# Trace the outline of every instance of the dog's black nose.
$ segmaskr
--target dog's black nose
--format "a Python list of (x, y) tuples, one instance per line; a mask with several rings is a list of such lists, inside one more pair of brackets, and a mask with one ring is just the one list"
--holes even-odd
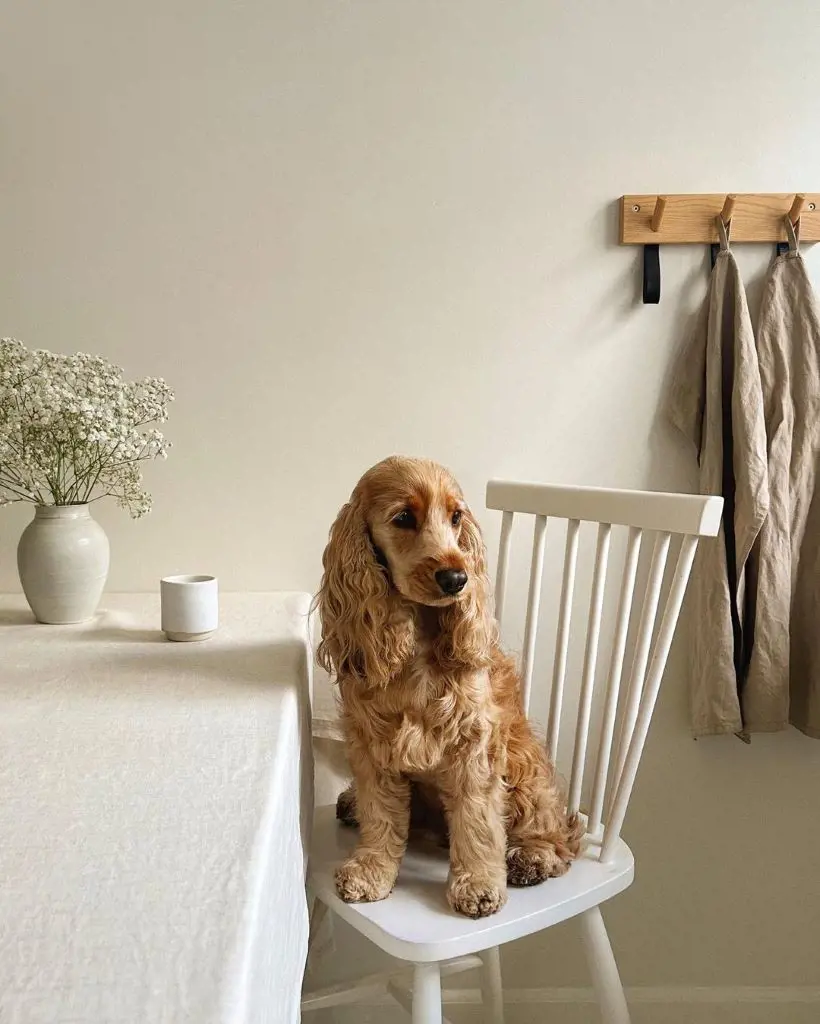
[(459, 593), (465, 586), (468, 579), (468, 575), (464, 570), (454, 569), (443, 569), (435, 572), (435, 579), (443, 593), (447, 595), (454, 595)]

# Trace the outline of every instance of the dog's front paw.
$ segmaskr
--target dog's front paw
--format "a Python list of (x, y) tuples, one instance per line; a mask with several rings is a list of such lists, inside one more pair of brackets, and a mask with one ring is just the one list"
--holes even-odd
[(510, 885), (520, 887), (536, 885), (551, 877), (557, 877), (566, 873), (569, 867), (569, 861), (561, 857), (555, 847), (550, 844), (546, 845), (518, 847), (507, 852), (507, 880)]
[(480, 918), (494, 914), (505, 905), (507, 897), (505, 884), (487, 879), (481, 879), (469, 874), (452, 877), (448, 887), (447, 897), (452, 909), (471, 918)]
[(338, 868), (335, 874), (337, 893), (342, 900), (349, 903), (378, 901), (386, 898), (392, 890), (397, 876), (397, 868), (389, 867), (371, 857), (353, 857)]

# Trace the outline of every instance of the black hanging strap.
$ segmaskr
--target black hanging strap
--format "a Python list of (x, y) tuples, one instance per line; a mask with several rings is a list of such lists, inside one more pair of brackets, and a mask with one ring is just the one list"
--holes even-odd
[(645, 244), (643, 259), (643, 304), (655, 304), (659, 303), (661, 287), (661, 276), (660, 271), (659, 244)]

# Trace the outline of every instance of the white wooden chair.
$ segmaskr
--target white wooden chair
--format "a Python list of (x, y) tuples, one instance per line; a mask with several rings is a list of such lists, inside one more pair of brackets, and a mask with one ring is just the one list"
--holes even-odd
[[(441, 1024), (441, 976), (480, 966), (486, 1021), (503, 1023), (503, 1000), (498, 946), (578, 916), (602, 1019), (608, 1024), (629, 1024), (625, 997), (599, 905), (632, 884), (634, 869), (633, 854), (620, 836), (699, 538), (716, 536), (722, 513), (722, 498), (492, 481), (487, 488), (487, 507), (503, 512), (495, 597), (499, 623), (503, 616), (514, 513), (534, 515), (534, 532), (521, 666), (524, 704), (529, 709), (538, 626), (548, 517), (568, 521), (547, 724), (547, 746), (554, 761), (558, 753), (581, 522), (599, 523), (577, 711), (574, 722), (568, 808), (578, 813), (585, 776), (589, 791), (586, 849), (567, 874), (528, 889), (510, 888), (507, 905), (493, 916), (475, 922), (450, 911), (445, 900), (448, 857), (408, 848), (394, 892), (383, 902), (347, 905), (336, 896), (333, 872), (355, 846), (356, 831), (337, 825), (333, 807), (317, 809), (309, 883), (315, 897), (383, 950), (413, 968), (372, 975), (357, 982), (304, 994), (303, 1012), (354, 1001), (386, 990), (412, 1014), (413, 1024)], [(600, 725), (591, 743), (590, 730), (604, 600), (612, 527), (626, 527), (627, 537), (608, 667)], [(634, 653), (625, 694), (619, 699), (642, 542), (646, 532), (654, 534), (654, 546), (634, 638)], [(679, 553), (656, 630), (666, 565), (673, 538), (680, 539)]]

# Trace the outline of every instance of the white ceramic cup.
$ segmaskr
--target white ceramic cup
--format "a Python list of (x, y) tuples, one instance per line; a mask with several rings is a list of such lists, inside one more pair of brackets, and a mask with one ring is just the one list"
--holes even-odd
[(204, 640), (214, 633), (218, 625), (218, 579), (209, 575), (174, 575), (161, 579), (161, 627), (169, 640), (186, 642)]

